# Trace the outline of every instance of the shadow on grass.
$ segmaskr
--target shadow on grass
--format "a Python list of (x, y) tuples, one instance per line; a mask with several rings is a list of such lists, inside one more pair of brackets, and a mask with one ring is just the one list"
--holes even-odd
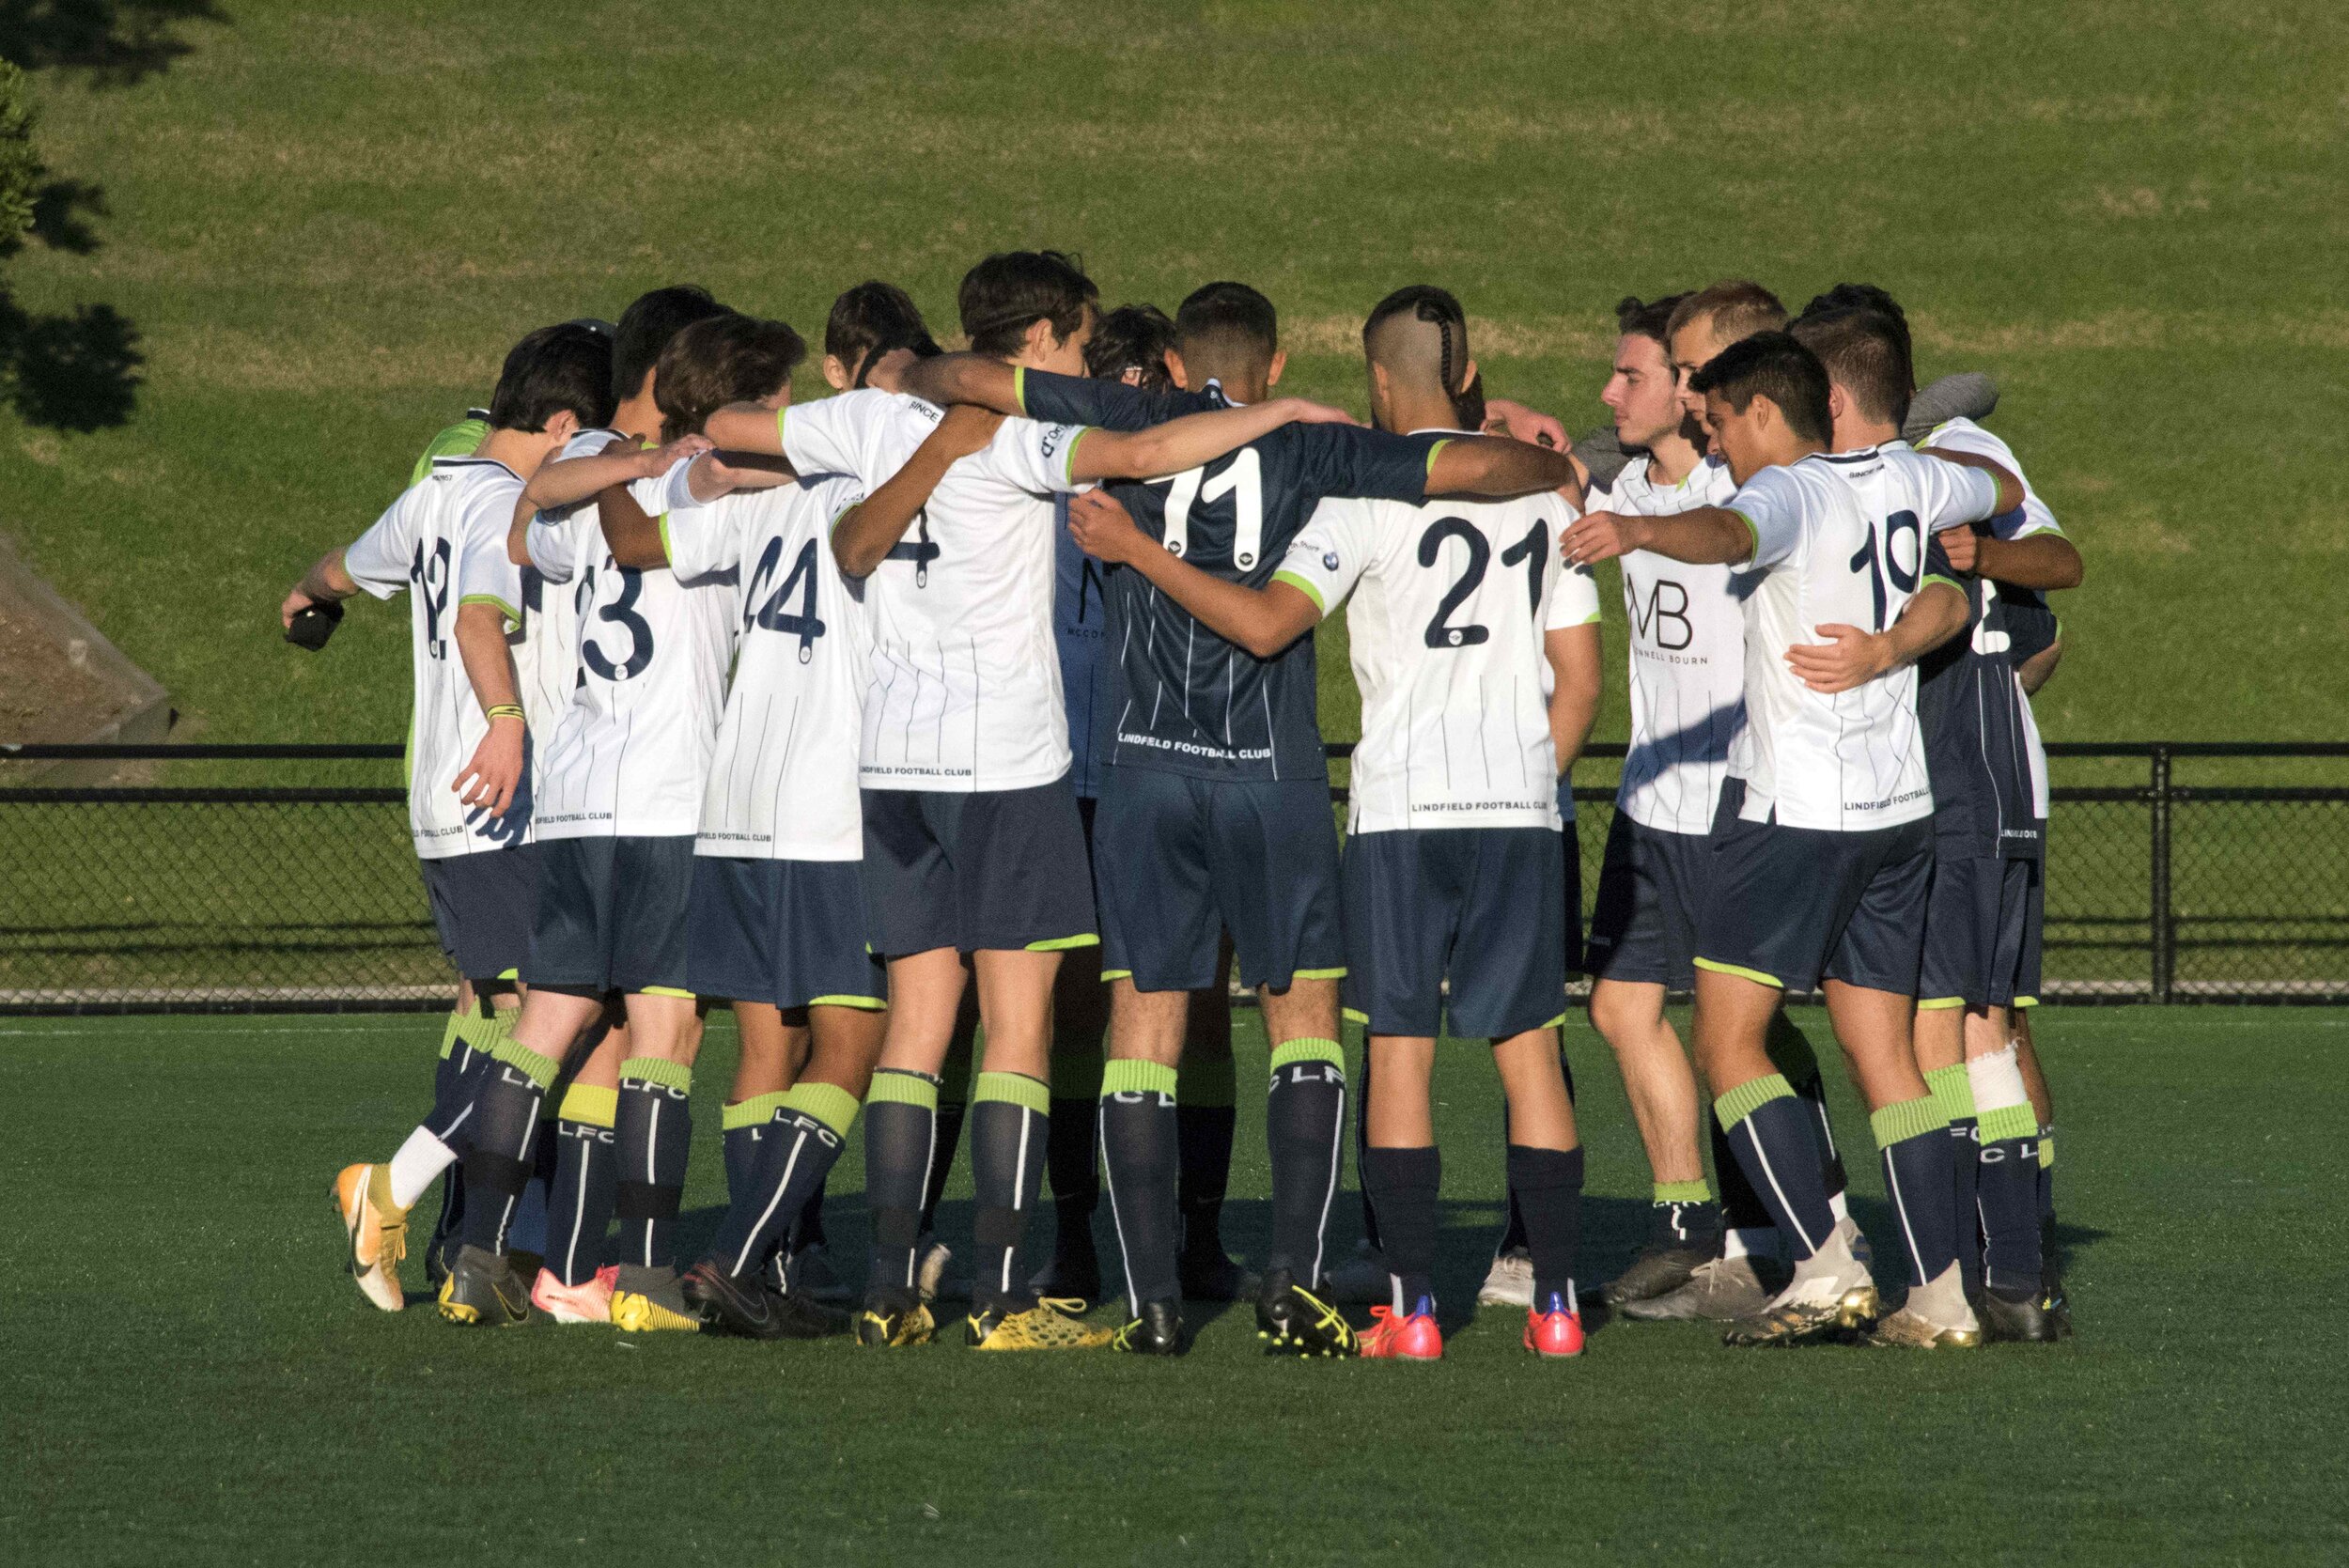
[(128, 87), (163, 71), (194, 50), (176, 29), (188, 23), (228, 23), (230, 16), (213, 0), (0, 0), (0, 56), (31, 70), (55, 70), (83, 73), (93, 87)]

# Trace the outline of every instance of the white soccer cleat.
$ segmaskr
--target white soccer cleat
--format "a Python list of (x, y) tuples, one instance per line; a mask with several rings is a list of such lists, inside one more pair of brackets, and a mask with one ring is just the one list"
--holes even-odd
[(1513, 1248), (1496, 1256), (1476, 1297), (1480, 1305), (1512, 1306), (1532, 1310), (1534, 1280), (1530, 1249)]

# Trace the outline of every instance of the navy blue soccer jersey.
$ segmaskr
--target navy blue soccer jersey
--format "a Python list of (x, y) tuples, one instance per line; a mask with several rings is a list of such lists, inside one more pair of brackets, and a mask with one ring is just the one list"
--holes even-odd
[(1968, 631), (1926, 654), (1919, 662), (1918, 704), (1934, 798), (1937, 839), (1942, 856), (2034, 858), (2043, 852), (2043, 836), (2035, 811), (2029, 737), (2030, 725), (2010, 648), (2015, 629), (2002, 590), (1985, 579), (1967, 579), (1970, 601)]
[[(1114, 662), (1115, 684), (1095, 693), (1112, 710), (1095, 722), (1098, 763), (1163, 769), (1210, 779), (1299, 779), (1327, 776), (1317, 722), (1315, 649), (1311, 632), (1266, 660), (1224, 641), (1134, 571), (1108, 573), (1108, 654)], [(1109, 487), (1144, 533), (1204, 571), (1260, 590), (1268, 584), (1292, 542), (1323, 499), (1331, 495), (1420, 502), (1440, 438), (1399, 436), (1345, 424), (1290, 424), (1205, 467), (1150, 482), (1122, 482)], [(1027, 415), (1129, 431), (1228, 405), (1213, 382), (1202, 393), (1152, 393), (1119, 383), (1022, 370), (1019, 385)]]
[(1072, 753), (1071, 784), (1081, 800), (1098, 796), (1102, 732), (1112, 714), (1116, 675), (1105, 655), (1108, 611), (1106, 599), (1109, 567), (1083, 553), (1067, 529), (1067, 495), (1055, 496), (1055, 572), (1053, 625)]

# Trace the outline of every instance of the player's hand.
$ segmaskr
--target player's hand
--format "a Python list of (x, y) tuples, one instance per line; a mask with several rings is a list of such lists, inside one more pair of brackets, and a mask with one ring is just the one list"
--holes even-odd
[(1969, 525), (1946, 529), (1933, 536), (1940, 545), (1952, 567), (1962, 573), (1974, 574), (1979, 571), (1981, 536)]
[(864, 371), (865, 385), (895, 394), (902, 390), (904, 372), (919, 358), (911, 348), (897, 348), (890, 350), (871, 362)]
[(504, 717), (490, 721), (487, 734), (463, 769), (453, 782), (452, 789), (467, 808), (486, 808), (490, 815), (502, 818), (512, 805), (524, 767), (526, 726), (519, 718)]
[(1136, 525), (1127, 507), (1104, 490), (1097, 489), (1073, 496), (1069, 505), (1069, 530), (1072, 537), (1086, 554), (1111, 564), (1128, 564), (1137, 558), (1140, 550), (1158, 547)]
[(281, 627), (290, 632), (296, 614), (320, 602), (312, 598), (298, 586), (288, 594), (281, 606)]
[(1486, 402), (1487, 415), (1483, 433), (1515, 439), (1560, 451), (1571, 451), (1571, 441), (1562, 423), (1554, 417), (1510, 399), (1488, 397)]
[(1792, 671), (1811, 690), (1824, 693), (1835, 693), (1854, 689), (1883, 674), (1893, 663), (1889, 638), (1882, 634), (1867, 632), (1849, 625), (1835, 623), (1816, 627), (1817, 634), (1829, 640), (1822, 644), (1791, 645), (1784, 656)]
[(1283, 397), (1274, 401), (1282, 408), (1289, 411), (1294, 422), (1312, 424), (1338, 424), (1358, 426), (1361, 423), (1348, 411), (1340, 407), (1319, 403), (1300, 397)]
[(796, 482), (797, 474), (784, 459), (761, 454), (736, 452), (714, 448), (704, 455), (701, 474), (712, 486), (721, 487), (727, 491), (775, 488)]
[(691, 434), (659, 446), (641, 450), (637, 459), (638, 475), (645, 478), (656, 477), (667, 473), (676, 463), (699, 456), (713, 449), (714, 443), (706, 435)]
[(948, 408), (941, 423), (923, 443), (939, 451), (951, 461), (982, 450), (992, 442), (1004, 416), (990, 410), (974, 405), (957, 404)]
[(1641, 548), (1641, 519), (1597, 510), (1584, 515), (1565, 530), (1559, 540), (1562, 556), (1568, 566), (1589, 566)]

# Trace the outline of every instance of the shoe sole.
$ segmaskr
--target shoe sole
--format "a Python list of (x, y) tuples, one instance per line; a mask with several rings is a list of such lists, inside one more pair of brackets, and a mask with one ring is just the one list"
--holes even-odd
[(1865, 1334), (1872, 1330), (1879, 1314), (1877, 1292), (1873, 1284), (1847, 1291), (1836, 1303), (1832, 1312), (1810, 1324), (1793, 1327), (1765, 1338), (1746, 1340), (1731, 1338), (1724, 1342), (1733, 1348), (1789, 1348), (1841, 1335)]

